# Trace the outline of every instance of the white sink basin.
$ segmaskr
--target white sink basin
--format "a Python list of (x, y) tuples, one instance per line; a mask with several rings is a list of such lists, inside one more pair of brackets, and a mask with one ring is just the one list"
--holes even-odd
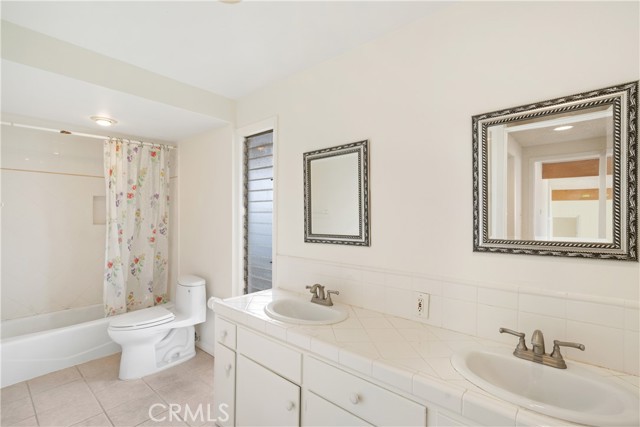
[(312, 325), (324, 325), (337, 323), (345, 320), (348, 316), (347, 312), (334, 307), (324, 306), (306, 301), (295, 299), (275, 299), (264, 308), (266, 314), (270, 317), (276, 320), (288, 323)]
[(510, 402), (537, 412), (565, 420), (589, 425), (612, 426), (639, 426), (639, 397), (637, 389), (631, 385), (621, 384), (569, 362), (567, 369), (557, 369), (517, 358), (508, 351), (492, 350), (467, 350), (454, 355), (451, 360), (454, 368), (468, 380), (488, 392)]

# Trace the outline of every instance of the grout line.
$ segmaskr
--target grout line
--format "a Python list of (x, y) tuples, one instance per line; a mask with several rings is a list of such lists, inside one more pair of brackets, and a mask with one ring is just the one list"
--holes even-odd
[(27, 379), (25, 382), (29, 395), (36, 423), (39, 427), (39, 420), (37, 412), (35, 408), (35, 404), (33, 400), (33, 395)]
[(97, 178), (104, 179), (104, 176), (100, 176), (84, 174), (80, 174), (61, 172), (56, 172), (37, 170), (22, 169), (12, 168), (0, 168), (0, 170), (7, 171), (34, 173), (49, 174), (67, 176), (83, 177), (92, 178)]

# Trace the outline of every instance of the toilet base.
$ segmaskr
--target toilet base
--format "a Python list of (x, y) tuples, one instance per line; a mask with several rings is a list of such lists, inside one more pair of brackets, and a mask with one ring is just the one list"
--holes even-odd
[(148, 342), (141, 345), (132, 343), (122, 346), (122, 352), (120, 364), (119, 378), (122, 380), (129, 380), (138, 379), (161, 371), (177, 365), (195, 357), (195, 330), (194, 326), (188, 326), (169, 330), (161, 340), (155, 344)]

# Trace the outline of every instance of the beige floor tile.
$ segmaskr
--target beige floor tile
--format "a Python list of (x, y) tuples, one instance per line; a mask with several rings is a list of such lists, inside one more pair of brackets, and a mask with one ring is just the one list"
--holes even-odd
[(56, 387), (81, 379), (81, 375), (77, 368), (74, 366), (69, 368), (68, 368), (41, 376), (28, 381), (29, 388), (32, 394), (37, 394)]
[(1, 426), (10, 426), (34, 416), (35, 414), (31, 398), (28, 396), (20, 399), (8, 402), (2, 401), (1, 407), (0, 422)]
[(72, 427), (112, 427), (112, 424), (108, 418), (104, 413), (100, 413), (100, 414), (84, 420), (79, 423), (73, 425)]
[(153, 395), (138, 399), (131, 400), (116, 407), (106, 410), (107, 415), (115, 427), (126, 426), (135, 426), (151, 419), (151, 417), (166, 411), (168, 406), (164, 400), (154, 392)]
[(212, 421), (210, 418), (214, 415), (213, 391), (193, 395), (183, 401), (181, 408), (180, 416), (189, 426), (196, 427), (202, 426)]
[(6, 403), (25, 398), (30, 396), (28, 387), (26, 382), (22, 382), (9, 386), (0, 389), (0, 397), (1, 401)]
[(154, 419), (150, 419), (138, 425), (138, 427), (148, 427), (152, 426), (161, 427), (188, 427), (188, 425), (177, 416), (170, 414), (168, 410), (160, 414), (154, 414)]
[(93, 396), (90, 396), (91, 400), (86, 399), (81, 402), (68, 401), (66, 405), (56, 407), (38, 414), (39, 426), (67, 427), (102, 413), (102, 409)]
[(197, 377), (201, 380), (213, 387), (214, 361), (214, 357), (203, 351), (199, 351), (194, 359), (191, 368)]
[(118, 377), (121, 355), (121, 353), (117, 353), (112, 355), (84, 363), (85, 364), (78, 365), (78, 368), (83, 377), (88, 378), (95, 377), (102, 374), (106, 374), (111, 377), (117, 378)]
[(97, 373), (93, 376), (84, 379), (94, 393), (100, 390), (121, 382), (118, 377), (118, 373), (110, 371), (102, 371), (104, 372)]
[(173, 385), (178, 382), (185, 381), (195, 381), (199, 380), (199, 373), (192, 369), (186, 369), (180, 366), (177, 366), (142, 378), (151, 388), (157, 391), (165, 387)]
[[(118, 379), (120, 353), (39, 377), (32, 380), (1, 389), (2, 409), (0, 424), (4, 427), (12, 426), (101, 427), (124, 426), (157, 426), (176, 427), (213, 426), (214, 422), (206, 418), (214, 411), (206, 406), (212, 404), (213, 357), (198, 349), (195, 357), (186, 362), (140, 380), (122, 381)], [(170, 404), (178, 405), (171, 415), (168, 411)], [(155, 417), (163, 421), (150, 419), (150, 408)]]
[[(86, 383), (81, 379), (76, 381), (33, 395), (33, 403), (37, 414), (61, 407), (89, 405), (93, 403), (98, 404)], [(76, 420), (77, 422), (96, 414), (90, 414), (83, 418)]]
[(157, 391), (168, 404), (184, 404), (190, 401), (195, 397), (206, 395), (207, 393), (212, 392), (212, 389), (205, 383), (201, 381), (185, 380), (180, 380)]
[(142, 380), (132, 380), (128, 381), (119, 381), (110, 385), (107, 387), (94, 391), (96, 397), (105, 410), (110, 409), (127, 402), (151, 396), (155, 392)]
[(39, 425), (35, 416), (33, 416), (22, 421), (15, 423), (11, 424), (11, 427), (36, 427)]

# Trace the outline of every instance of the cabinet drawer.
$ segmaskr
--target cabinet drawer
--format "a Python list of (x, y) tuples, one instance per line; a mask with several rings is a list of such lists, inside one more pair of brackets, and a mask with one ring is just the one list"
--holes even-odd
[(305, 384), (310, 390), (361, 418), (375, 425), (382, 426), (426, 426), (426, 407), (423, 406), (385, 389), (311, 357), (307, 357), (304, 364), (304, 378)]
[(370, 424), (343, 409), (312, 393), (306, 393), (302, 421), (302, 425), (306, 427), (321, 427), (338, 426), (361, 427), (372, 427)]
[(288, 379), (299, 384), (301, 383), (301, 353), (284, 346), (260, 335), (243, 328), (238, 328), (237, 335), (237, 348), (240, 353), (257, 362)]
[(216, 341), (232, 349), (236, 349), (236, 328), (235, 324), (229, 322), (219, 317), (216, 317), (215, 322), (215, 337)]

